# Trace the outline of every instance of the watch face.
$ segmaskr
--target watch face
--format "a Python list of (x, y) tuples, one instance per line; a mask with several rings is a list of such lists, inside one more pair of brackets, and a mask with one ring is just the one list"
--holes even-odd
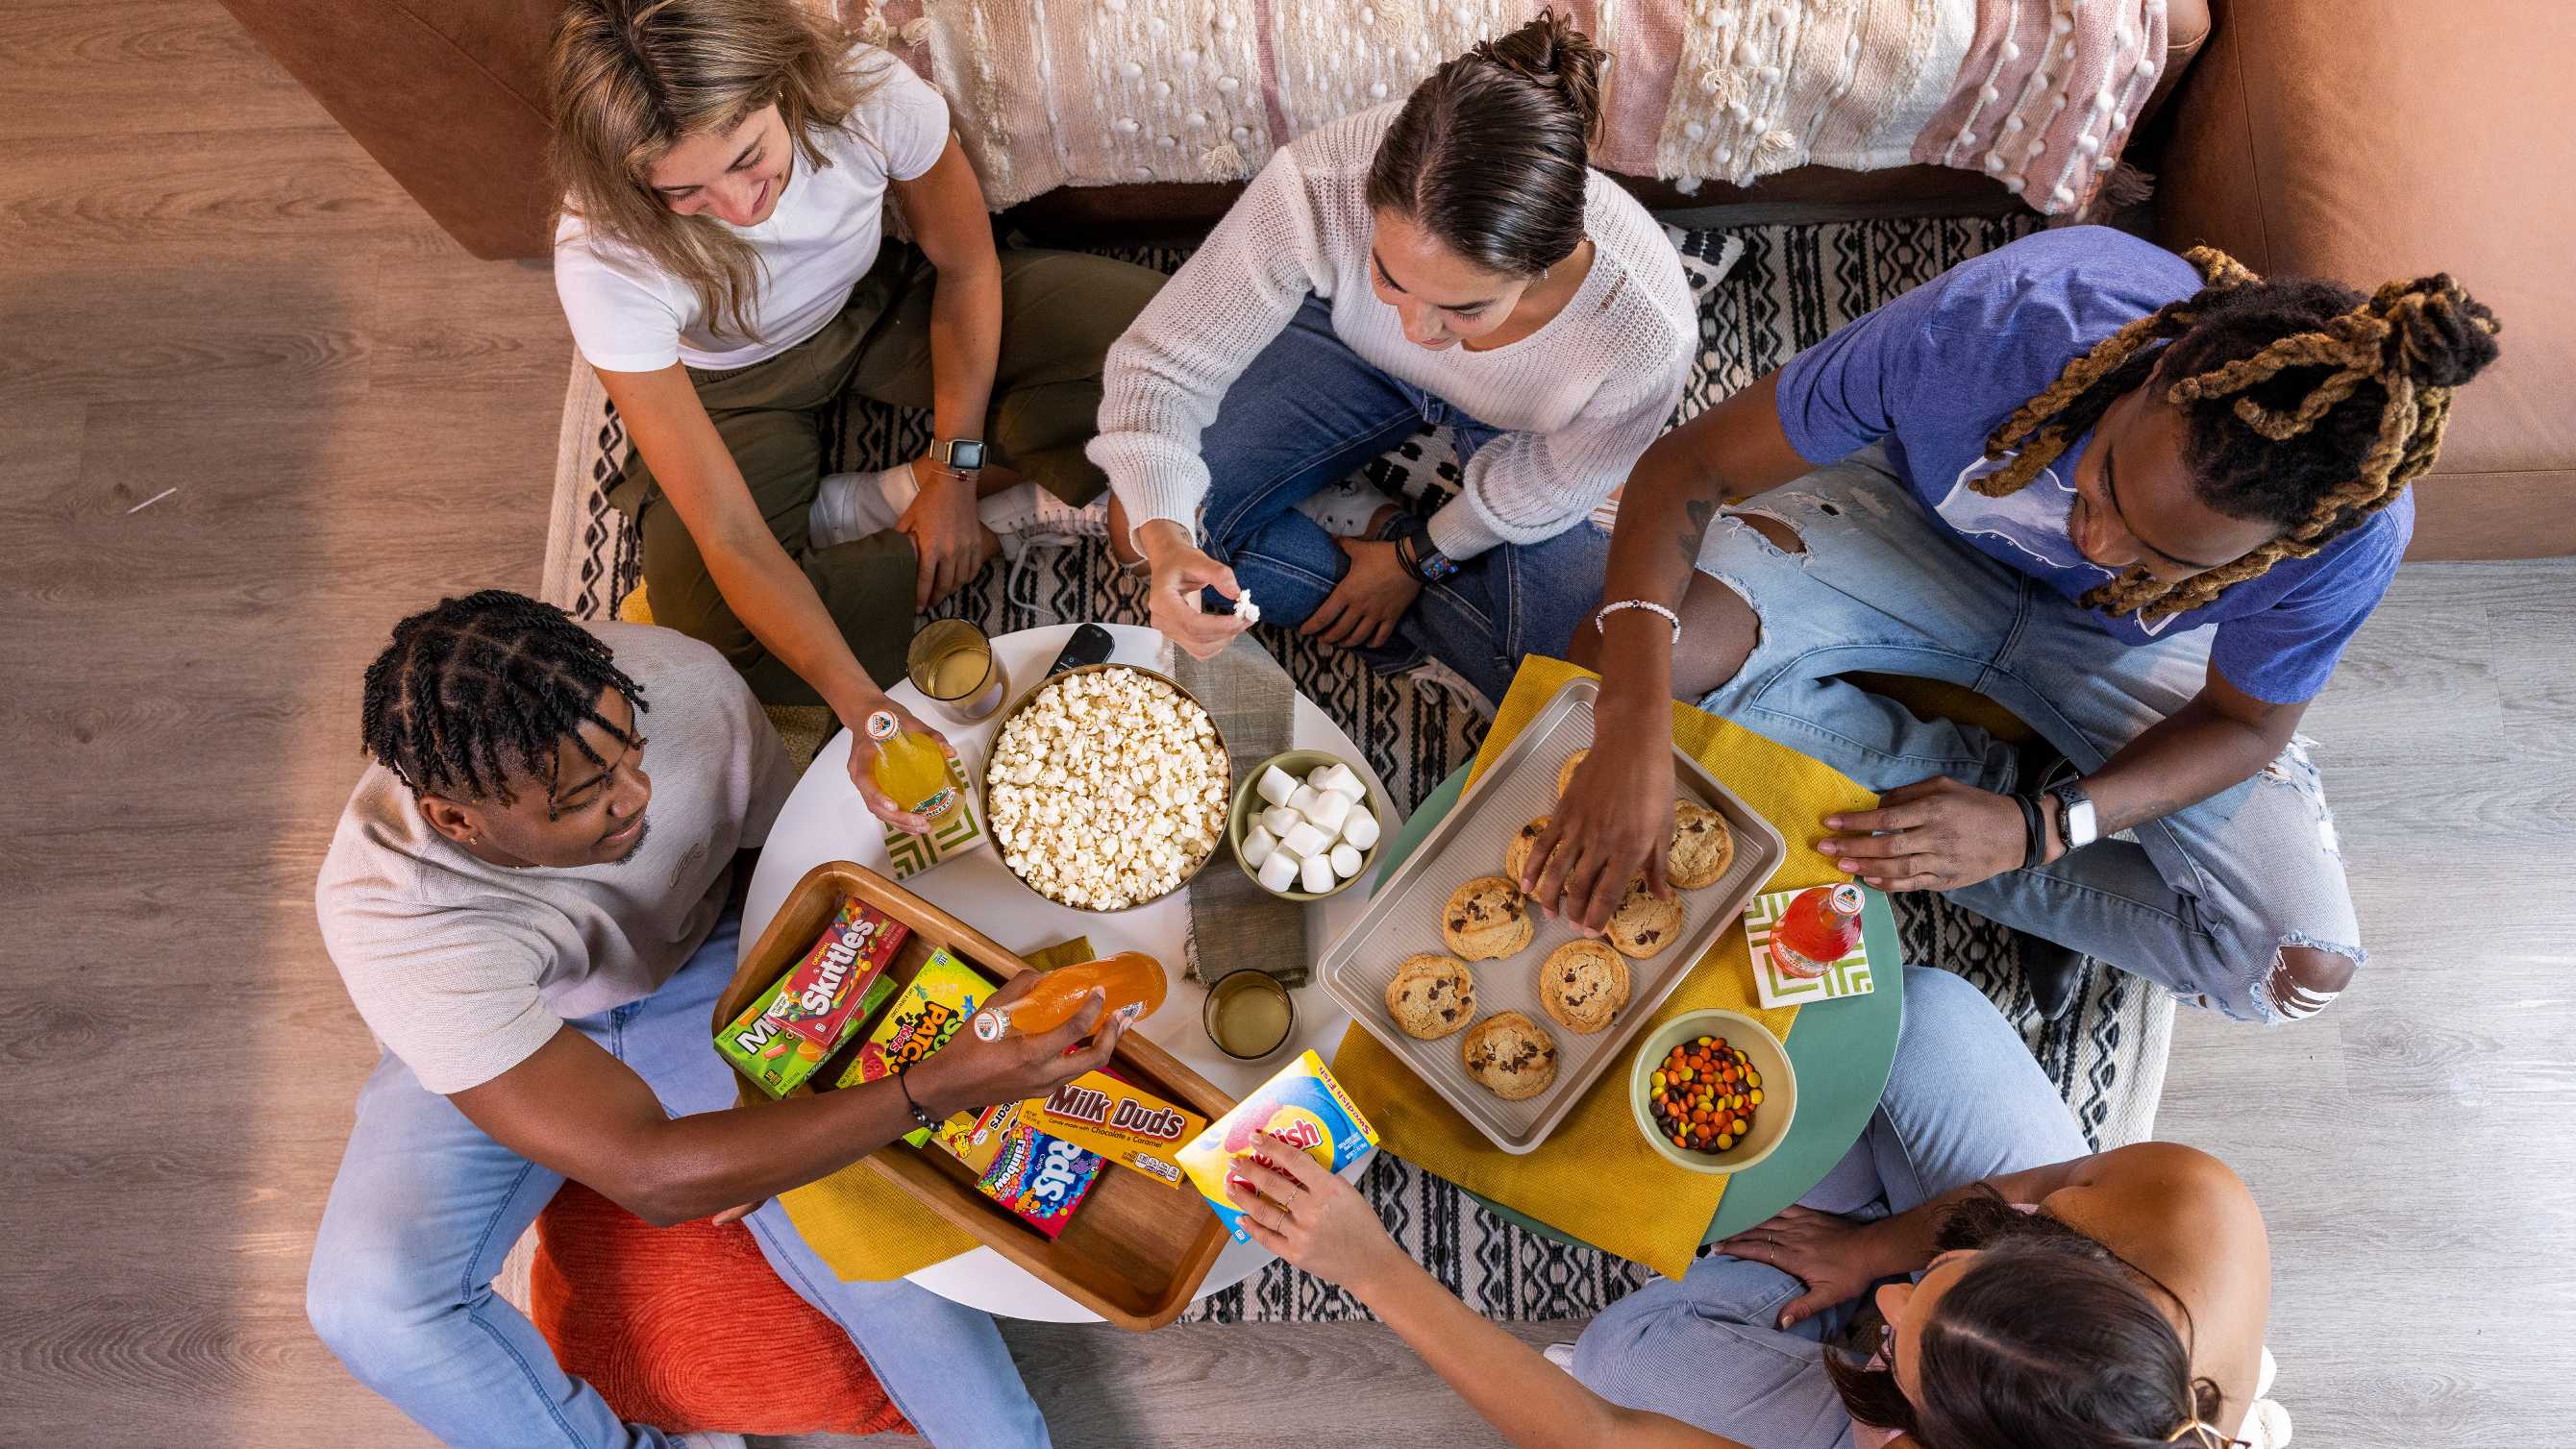
[(981, 441), (959, 440), (945, 444), (948, 456), (944, 461), (952, 468), (969, 471), (981, 468), (985, 460), (985, 446)]

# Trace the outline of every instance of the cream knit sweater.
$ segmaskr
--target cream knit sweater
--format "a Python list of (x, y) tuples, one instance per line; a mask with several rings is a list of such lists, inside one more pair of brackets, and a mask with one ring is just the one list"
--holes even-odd
[(1577, 523), (1621, 483), (1678, 402), (1697, 341), (1696, 310), (1677, 255), (1661, 229), (1637, 202), (1596, 169), (1589, 177), (1585, 226), (1596, 253), (1583, 285), (1558, 315), (1530, 336), (1491, 351), (1431, 350), (1405, 340), (1395, 311), (1376, 299), (1369, 280), (1373, 222), (1364, 196), (1369, 165), (1399, 106), (1393, 102), (1321, 127), (1276, 154), (1202, 246), (1108, 353), (1099, 433), (1086, 451), (1106, 472), (1133, 525), (1168, 518), (1194, 530), (1210, 482), (1198, 445), (1228, 388), (1286, 326), (1309, 292), (1331, 303), (1334, 332), (1363, 360), (1503, 432), (1474, 453), (1459, 492), (1429, 523), (1431, 540), (1445, 555), (1464, 560), (1500, 544), (1541, 542)]

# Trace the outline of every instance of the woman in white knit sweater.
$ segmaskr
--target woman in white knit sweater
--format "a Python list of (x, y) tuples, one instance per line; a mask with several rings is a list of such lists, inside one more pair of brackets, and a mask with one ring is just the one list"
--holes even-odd
[[(1675, 251), (1643, 207), (1585, 161), (1599, 114), (1599, 49), (1552, 13), (1446, 63), (1407, 98), (1322, 127), (1277, 153), (1214, 233), (1111, 350), (1093, 458), (1112, 482), (1111, 539), (1125, 560), (1151, 563), (1151, 618), (1173, 640), (1204, 658), (1250, 623), (1224, 605), (1249, 590), (1263, 619), (1365, 651), (1381, 669), (1437, 658), (1498, 700), (1523, 652), (1562, 654), (1601, 587), (1607, 537), (1587, 520), (1673, 413), (1696, 341), (1696, 313)], [(1463, 472), (1458, 494), (1423, 519), (1391, 505), (1339, 538), (1296, 507), (1428, 423), (1456, 429)]]

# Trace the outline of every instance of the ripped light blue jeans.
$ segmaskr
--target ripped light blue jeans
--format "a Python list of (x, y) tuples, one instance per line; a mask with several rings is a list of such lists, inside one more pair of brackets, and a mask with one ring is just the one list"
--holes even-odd
[[(1734, 678), (1701, 700), (1701, 707), (1827, 763), (1876, 792), (1939, 775), (1997, 792), (2016, 789), (2017, 751), (1978, 728), (1915, 715), (1845, 676), (1874, 673), (1936, 678), (1972, 689), (2009, 709), (2087, 774), (2197, 694), (2206, 680), (2210, 627), (2130, 648), (2057, 592), (1952, 538), (1912, 497), (1874, 448), (1722, 512), (1703, 546), (1697, 565), (1746, 598), (1761, 621), (1758, 643)], [(2285, 1012), (2274, 967), (2284, 946), (2312, 948), (2362, 962), (2357, 918), (2319, 776), (2301, 739), (2254, 777), (2209, 799), (2035, 869), (2019, 869), (1948, 894), (1985, 917), (2073, 948), (2240, 1019), (2270, 1023), (2315, 1010), (2314, 996)], [(1742, 521), (1746, 513), (1778, 521), (1800, 537), (1806, 551), (1788, 552)]]

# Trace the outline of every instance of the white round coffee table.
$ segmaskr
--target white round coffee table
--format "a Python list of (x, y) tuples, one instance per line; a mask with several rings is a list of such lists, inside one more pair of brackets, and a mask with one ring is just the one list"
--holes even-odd
[[(1232, 1096), (1242, 1097), (1309, 1047), (1330, 1057), (1350, 1018), (1318, 985), (1296, 990), (1297, 1034), (1281, 1051), (1257, 1064), (1238, 1063), (1217, 1051), (1202, 1029), (1203, 985), (1179, 977), (1188, 922), (1186, 892), (1125, 912), (1100, 915), (1046, 901), (1011, 875), (988, 846), (903, 881), (904, 887), (974, 925), (1010, 950), (1026, 953), (1084, 935), (1101, 956), (1132, 948), (1153, 955), (1174, 973), (1166, 1005), (1137, 1030)], [(766, 841), (743, 906), (742, 942), (749, 949), (806, 871), (826, 860), (848, 860), (883, 871), (886, 859), (881, 825), (867, 811), (847, 777), (848, 735), (844, 730), (827, 741), (790, 796)], [(980, 1247), (909, 1275), (911, 1280), (957, 1302), (1003, 1316), (1057, 1322), (1100, 1321), (1088, 1311), (989, 1248)], [(1001, 636), (993, 640), (1017, 695), (1035, 686), (1078, 626), (1056, 625)], [(1290, 746), (1331, 751), (1360, 771), (1376, 800), (1389, 798), (1357, 745), (1301, 692), (1294, 700)], [(1334, 939), (1364, 913), (1374, 878), (1364, 878), (1339, 894), (1306, 907), (1309, 955), (1319, 959)], [(907, 681), (890, 693), (947, 734), (975, 778), (999, 714), (976, 726), (955, 726), (934, 714)], [(1168, 670), (1165, 641), (1150, 627), (1106, 625), (1117, 643), (1111, 661)], [(1199, 1289), (1201, 1296), (1242, 1281), (1272, 1258), (1257, 1246), (1229, 1242)], [(1208, 871), (1240, 869), (1230, 858), (1209, 863)], [(1388, 818), (1384, 832), (1392, 838), (1402, 822)]]

